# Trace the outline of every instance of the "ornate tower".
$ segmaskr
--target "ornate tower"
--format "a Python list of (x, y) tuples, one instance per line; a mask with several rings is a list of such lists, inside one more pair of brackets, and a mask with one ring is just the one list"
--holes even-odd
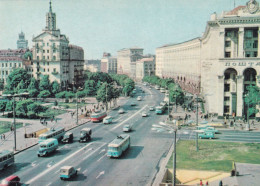
[(22, 31), (19, 35), (19, 39), (17, 41), (17, 49), (27, 49), (28, 47), (28, 40), (25, 40), (25, 36), (23, 32)]
[(53, 31), (57, 30), (56, 29), (56, 14), (52, 12), (52, 10), (51, 1), (50, 1), (49, 5), (50, 3), (49, 11), (46, 15), (46, 30)]

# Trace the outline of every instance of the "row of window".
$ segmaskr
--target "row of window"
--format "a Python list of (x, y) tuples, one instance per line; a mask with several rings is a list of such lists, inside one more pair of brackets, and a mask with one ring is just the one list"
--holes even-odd
[[(17, 67), (16, 63), (10, 63), (9, 61), (9, 67)], [(2, 67), (8, 67), (8, 63), (2, 63)], [(21, 67), (21, 63), (18, 63), (18, 66)]]
[[(50, 57), (48, 55), (46, 59), (46, 56), (43, 56), (43, 60), (48, 59), (49, 61)], [(56, 56), (54, 56), (53, 55), (52, 60), (56, 60)], [(41, 57), (37, 56), (37, 60), (40, 60), (40, 58)]]
[[(245, 53), (245, 57), (257, 57), (258, 56), (258, 52), (256, 51), (246, 51)], [(225, 52), (225, 58), (231, 58), (231, 52)]]
[(0, 75), (8, 75), (8, 71), (0, 71)]

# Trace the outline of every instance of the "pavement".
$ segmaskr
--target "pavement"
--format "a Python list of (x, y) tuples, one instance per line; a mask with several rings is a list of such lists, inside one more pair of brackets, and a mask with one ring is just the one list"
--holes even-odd
[[(47, 120), (47, 126), (42, 124), (41, 125), (40, 119), (35, 120), (29, 119), (15, 119), (16, 123), (21, 122), (19, 123), (23, 123), (23, 127), (19, 128), (16, 129), (16, 150), (14, 150), (14, 133), (15, 132), (11, 131), (4, 133), (5, 137), (5, 139), (0, 139), (0, 151), (4, 150), (8, 150), (13, 151), (13, 149), (15, 153), (18, 153), (35, 145), (38, 144), (38, 138), (25, 138), (25, 134), (33, 133), (40, 130), (48, 128), (57, 127), (64, 127), (66, 131), (67, 131), (78, 126), (86, 123), (90, 121), (90, 119), (86, 117), (84, 117), (85, 111), (85, 107), (83, 107), (78, 109), (79, 116), (78, 117), (78, 124), (76, 124), (76, 114), (72, 115), (71, 113), (76, 111), (76, 109), (72, 109), (66, 110), (67, 112), (56, 117), (57, 119), (57, 123), (56, 120), (50, 121), (52, 120)], [(91, 97), (90, 97), (86, 99), (86, 109), (89, 110), (94, 108), (94, 105), (97, 105), (96, 99)], [(126, 100), (128, 98), (122, 97), (118, 99), (118, 105), (123, 104)], [(0, 118), (0, 121), (8, 121), (13, 122), (13, 118)], [(108, 112), (110, 111), (109, 109)]]

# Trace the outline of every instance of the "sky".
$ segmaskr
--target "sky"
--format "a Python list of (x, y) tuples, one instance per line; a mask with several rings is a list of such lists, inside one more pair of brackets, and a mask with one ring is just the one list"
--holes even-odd
[[(155, 54), (155, 49), (166, 44), (183, 42), (197, 37), (201, 37), (205, 30), (207, 21), (209, 21), (211, 14), (215, 12), (219, 14), (223, 11), (231, 11), (235, 6), (244, 5), (250, 0), (52, 0), (52, 9), (56, 14), (57, 28), (61, 29), (61, 34), (65, 34), (69, 38), (70, 44), (81, 46), (84, 49), (85, 59), (101, 59), (104, 51), (110, 53), (115, 57), (117, 55), (117, 51), (123, 48), (140, 47), (144, 49), (144, 54)], [(25, 38), (29, 41), (29, 48), (32, 48), (32, 37), (41, 34), (46, 24), (46, 14), (49, 10), (49, 0), (0, 0), (0, 49), (17, 49), (17, 43), (18, 35), (22, 30), (25, 34)]]

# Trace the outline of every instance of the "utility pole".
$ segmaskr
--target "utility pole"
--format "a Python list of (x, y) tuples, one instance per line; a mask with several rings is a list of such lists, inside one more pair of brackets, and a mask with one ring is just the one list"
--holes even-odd
[(15, 116), (15, 95), (13, 95), (13, 123), (14, 137), (14, 151), (16, 151), (16, 131)]
[(77, 93), (79, 92), (76, 92), (76, 116), (77, 114), (76, 121), (77, 126), (78, 124), (78, 97)]
[[(196, 126), (198, 126), (198, 93), (196, 96), (196, 104), (197, 102), (196, 107)], [(198, 144), (198, 132), (196, 132), (196, 151), (200, 150), (199, 149)]]
[(173, 181), (173, 186), (176, 186), (176, 137), (177, 129), (174, 129), (174, 143), (173, 158), (173, 178), (172, 183)]

